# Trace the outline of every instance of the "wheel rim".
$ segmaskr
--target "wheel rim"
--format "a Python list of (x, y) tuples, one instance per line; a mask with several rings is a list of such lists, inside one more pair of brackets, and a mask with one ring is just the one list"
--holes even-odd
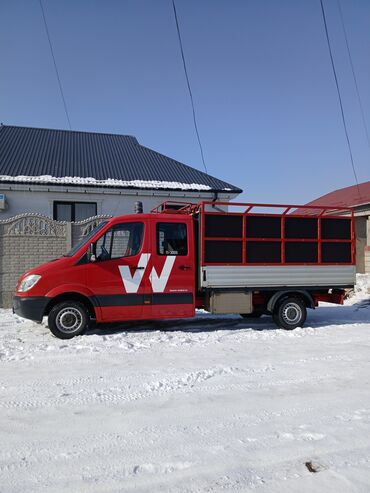
[(66, 333), (72, 333), (77, 331), (81, 328), (83, 321), (83, 317), (81, 313), (77, 308), (67, 307), (58, 312), (56, 319), (56, 323), (57, 327), (61, 332)]
[(282, 317), (285, 323), (290, 324), (288, 325), (293, 325), (301, 321), (302, 312), (301, 308), (298, 304), (293, 302), (288, 302), (290, 303), (285, 304), (282, 311)]

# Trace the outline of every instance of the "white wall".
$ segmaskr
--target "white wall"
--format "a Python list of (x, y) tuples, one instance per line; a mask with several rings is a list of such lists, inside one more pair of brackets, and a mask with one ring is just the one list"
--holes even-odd
[[(0, 210), (0, 220), (27, 212), (39, 213), (53, 218), (53, 201), (60, 201), (97, 202), (97, 214), (121, 215), (134, 212), (134, 201), (142, 201), (144, 206), (144, 212), (148, 212), (154, 207), (167, 200), (172, 200), (196, 203), (205, 200), (210, 200), (214, 199), (214, 194), (207, 192), (174, 192), (139, 190), (125, 190), (101, 188), (92, 188), (88, 190), (82, 187), (31, 185), (20, 185), (0, 184), (0, 192), (6, 195), (7, 206), (6, 210)], [(219, 195), (218, 200), (228, 201), (237, 195), (224, 193)]]

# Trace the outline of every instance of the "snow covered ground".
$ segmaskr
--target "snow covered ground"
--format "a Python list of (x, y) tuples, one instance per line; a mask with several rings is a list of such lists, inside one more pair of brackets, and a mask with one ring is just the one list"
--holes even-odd
[[(200, 313), (196, 319), (102, 327), (69, 342), (53, 338), (46, 327), (16, 317), (8, 310), (0, 310), (0, 493), (27, 492), (222, 492), (243, 491), (296, 493), (317, 492), (370, 492), (370, 309), (367, 276), (361, 276), (355, 296), (343, 307), (327, 305), (309, 313), (307, 327), (290, 332), (276, 330), (269, 317), (252, 322), (236, 316), (212, 316)], [(310, 472), (304, 463), (311, 461), (318, 472)]]

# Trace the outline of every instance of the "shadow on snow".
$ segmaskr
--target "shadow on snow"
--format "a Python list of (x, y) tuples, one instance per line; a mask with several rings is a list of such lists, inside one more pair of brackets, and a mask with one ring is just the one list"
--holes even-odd
[[(170, 332), (179, 331), (192, 333), (205, 332), (211, 332), (219, 330), (243, 330), (248, 329), (258, 331), (264, 331), (277, 330), (277, 328), (272, 320), (271, 316), (266, 315), (256, 319), (245, 319), (237, 315), (216, 315), (204, 313), (199, 313), (193, 318), (152, 320), (146, 321), (136, 321), (95, 324), (87, 333), (87, 335), (106, 335), (124, 331), (137, 332), (163, 331)], [(324, 328), (328, 326), (337, 326), (353, 324), (361, 324), (370, 323), (370, 299), (348, 306), (330, 306), (326, 305), (314, 310), (308, 310), (308, 314), (305, 326), (313, 328)]]

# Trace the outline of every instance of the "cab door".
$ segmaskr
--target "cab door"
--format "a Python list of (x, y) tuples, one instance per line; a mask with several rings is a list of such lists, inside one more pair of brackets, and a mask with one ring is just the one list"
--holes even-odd
[(195, 284), (194, 245), (192, 222), (191, 218), (187, 217), (172, 219), (163, 214), (162, 216), (153, 216), (151, 223), (151, 242), (152, 246), (151, 257), (151, 270), (149, 276), (152, 298), (152, 312), (153, 318), (180, 317), (192, 317), (195, 313)]
[(148, 298), (150, 291), (147, 271), (148, 267), (149, 236), (147, 220), (118, 223), (114, 225), (99, 238), (94, 246), (95, 262), (90, 262), (87, 267), (88, 286), (94, 293), (93, 302), (101, 307), (102, 321), (108, 321), (132, 320), (150, 318), (151, 314), (150, 302)]

